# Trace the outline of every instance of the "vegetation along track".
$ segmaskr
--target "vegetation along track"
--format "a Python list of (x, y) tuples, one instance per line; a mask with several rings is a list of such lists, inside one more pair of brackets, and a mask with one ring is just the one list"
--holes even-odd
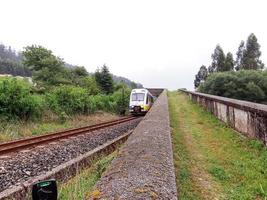
[(136, 117), (130, 116), (129, 117), (125, 117), (121, 119), (106, 122), (89, 126), (81, 127), (80, 128), (70, 129), (62, 131), (44, 135), (17, 140), (0, 144), (0, 155), (6, 154), (12, 152), (27, 148), (46, 143), (74, 136), (85, 133), (115, 125), (135, 119), (136, 119)]

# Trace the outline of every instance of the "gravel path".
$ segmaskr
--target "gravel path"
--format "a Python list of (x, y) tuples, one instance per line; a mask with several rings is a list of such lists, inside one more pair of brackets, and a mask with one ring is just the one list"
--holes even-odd
[(47, 145), (38, 146), (32, 149), (26, 150), (0, 157), (0, 192), (13, 186), (18, 185), (23, 182), (28, 180), (33, 177), (40, 175), (67, 161), (87, 152), (108, 141), (115, 138), (132, 129), (134, 129), (141, 120), (141, 118), (103, 129), (99, 130), (86, 134), (61, 140), (60, 141), (51, 143)]

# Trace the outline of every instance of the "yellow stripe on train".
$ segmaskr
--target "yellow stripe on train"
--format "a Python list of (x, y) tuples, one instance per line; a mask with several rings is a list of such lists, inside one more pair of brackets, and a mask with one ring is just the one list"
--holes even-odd
[(144, 105), (144, 111), (148, 111), (150, 108), (150, 106), (148, 105)]

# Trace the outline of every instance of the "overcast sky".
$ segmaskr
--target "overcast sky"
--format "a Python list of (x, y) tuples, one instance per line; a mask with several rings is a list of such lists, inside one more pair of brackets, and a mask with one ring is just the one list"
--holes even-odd
[(131, 0), (47, 0), (10, 0), (6, 1), (2, 0), (0, 15), (0, 42), (19, 50), (28, 45), (39, 44), (51, 50), (67, 62), (72, 64), (85, 66), (89, 72), (94, 72), (98, 66), (107, 65), (113, 73), (141, 83), (146, 87), (162, 87), (174, 89), (183, 87), (193, 89), (194, 76), (202, 64), (209, 66), (211, 59), (211, 54), (218, 42), (225, 52), (231, 51), (235, 56), (240, 40), (246, 40), (250, 33), (255, 33), (261, 46), (262, 55), (261, 59), (267, 64), (267, 28), (266, 24), (267, 16), (267, 4), (265, 0), (253, 0), (249, 1), (241, 0), (186, 0), (182, 1), (176, 0)]

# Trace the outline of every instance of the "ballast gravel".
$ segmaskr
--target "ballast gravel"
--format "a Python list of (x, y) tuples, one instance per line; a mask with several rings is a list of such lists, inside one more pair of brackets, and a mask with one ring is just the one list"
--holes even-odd
[(13, 186), (19, 185), (23, 182), (28, 180), (33, 177), (38, 176), (58, 166), (59, 165), (79, 156), (117, 137), (130, 130), (134, 129), (141, 120), (141, 118), (137, 119), (110, 127), (98, 130), (85, 134), (80, 135), (75, 137), (72, 137), (33, 148), (14, 153), (4, 156), (0, 157), (0, 192), (12, 187)]

